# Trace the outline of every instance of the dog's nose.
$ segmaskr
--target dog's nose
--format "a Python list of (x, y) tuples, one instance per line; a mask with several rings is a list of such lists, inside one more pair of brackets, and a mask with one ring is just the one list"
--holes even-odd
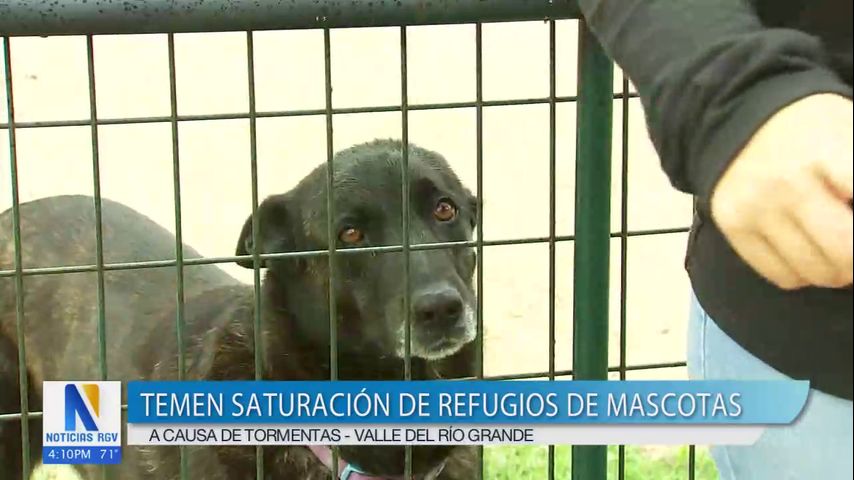
[(413, 297), (413, 312), (416, 321), (425, 324), (430, 324), (438, 326), (449, 326), (455, 324), (461, 316), (463, 311), (463, 302), (459, 292), (450, 288), (444, 288), (442, 289), (424, 292)]

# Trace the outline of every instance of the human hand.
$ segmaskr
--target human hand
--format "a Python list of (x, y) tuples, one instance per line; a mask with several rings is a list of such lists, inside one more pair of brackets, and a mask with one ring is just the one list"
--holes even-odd
[(852, 201), (852, 100), (833, 94), (818, 94), (804, 98), (781, 109), (760, 128), (729, 166), (712, 193), (711, 204), (712, 217), (735, 251), (757, 272), (778, 287), (789, 290), (807, 286), (842, 287), (852, 284)]

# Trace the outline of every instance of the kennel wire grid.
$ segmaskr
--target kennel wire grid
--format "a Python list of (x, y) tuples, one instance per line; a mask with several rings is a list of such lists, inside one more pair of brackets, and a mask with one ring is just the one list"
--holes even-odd
[[(578, 96), (556, 96), (555, 20), (580, 18), (574, 0), (500, 0), (487, 3), (475, 0), (396, 1), (354, 2), (344, 5), (334, 0), (264, 0), (253, 2), (203, 0), (189, 7), (166, 0), (149, 1), (131, 7), (115, 2), (71, 0), (51, 5), (15, 0), (0, 6), (0, 33), (3, 37), (8, 119), (0, 127), (7, 130), (9, 141), (13, 230), (15, 258), (14, 270), (0, 270), (0, 277), (14, 277), (21, 403), (20, 413), (0, 414), (0, 421), (21, 421), (24, 477), (30, 468), (28, 419), (42, 416), (28, 405), (23, 313), (23, 280), (25, 276), (97, 271), (99, 363), (101, 379), (107, 379), (104, 271), (175, 266), (179, 379), (184, 375), (183, 313), (184, 301), (183, 266), (222, 263), (251, 258), (254, 264), (255, 316), (255, 344), (260, 344), (260, 268), (260, 259), (327, 256), (333, 278), (335, 255), (363, 252), (400, 252), (407, 260), (411, 251), (468, 246), (477, 249), (477, 305), (478, 378), (499, 380), (568, 377), (583, 379), (607, 379), (609, 372), (618, 372), (621, 381), (628, 371), (685, 366), (685, 362), (626, 365), (626, 334), (627, 246), (629, 237), (687, 232), (687, 227), (628, 231), (628, 127), (630, 94), (628, 78), (622, 78), (622, 93), (613, 94), (613, 64), (582, 22), (579, 29)], [(401, 112), (403, 150), (402, 191), (404, 208), (402, 217), (403, 245), (335, 250), (332, 215), (328, 215), (329, 250), (258, 255), (184, 259), (182, 249), (180, 160), (178, 138), (178, 122), (230, 119), (249, 119), (253, 238), (257, 231), (258, 196), (256, 118), (325, 115), (327, 166), (333, 158), (333, 116), (342, 113)], [(483, 107), (549, 104), (549, 237), (409, 245), (408, 118), (409, 111), (464, 108), (476, 108), (476, 190), (481, 211), (483, 186)], [(96, 237), (96, 264), (26, 269), (22, 264), (15, 129), (90, 125)], [(176, 260), (105, 264), (103, 255), (98, 127), (104, 125), (154, 123), (171, 123)], [(485, 246), (540, 243), (549, 245), (549, 371), (485, 377), (483, 373), (483, 251)], [(15, 122), (10, 36), (86, 35), (90, 116), (86, 120)], [(93, 35), (167, 33), (170, 95), (170, 116), (102, 119), (97, 114)], [(177, 115), (177, 102), (174, 33), (245, 30), (248, 72), (248, 112), (206, 115)], [(308, 28), (323, 29), (324, 49), (325, 109), (256, 112), (255, 103), (253, 31)], [(348, 108), (334, 108), (332, 104), (330, 29), (334, 28), (400, 26), (401, 105)], [(407, 91), (407, 25), (475, 24), (476, 101), (409, 105)], [(549, 97), (486, 101), (482, 97), (482, 23), (541, 20), (549, 22)], [(556, 104), (577, 101), (575, 235), (558, 236), (555, 229)], [(574, 242), (573, 370), (555, 370), (555, 254), (557, 242)], [(619, 365), (608, 367), (609, 252), (611, 238), (620, 238), (620, 318)], [(611, 145), (613, 100), (620, 100), (622, 119), (620, 231), (610, 232)], [(572, 446), (572, 480), (606, 479), (606, 446)], [(334, 282), (330, 282), (331, 380), (338, 378)], [(406, 320), (405, 377), (410, 380), (410, 324)], [(619, 446), (617, 478), (625, 479), (625, 447)], [(548, 479), (555, 479), (555, 450), (548, 446)], [(263, 479), (264, 467), (261, 446), (256, 448), (256, 476)], [(689, 447), (687, 478), (694, 479), (694, 446)], [(184, 450), (181, 446), (181, 478), (190, 478)], [(255, 376), (260, 379), (261, 351), (255, 348)], [(411, 476), (411, 449), (406, 448), (406, 478)], [(409, 281), (408, 259), (401, 274), (406, 287)], [(332, 169), (327, 169), (327, 190), (331, 193)], [(333, 195), (327, 194), (327, 207), (334, 212)], [(483, 477), (483, 450), (481, 446), (479, 478)], [(482, 232), (482, 215), (478, 216), (478, 232)], [(409, 306), (408, 288), (403, 302)]]

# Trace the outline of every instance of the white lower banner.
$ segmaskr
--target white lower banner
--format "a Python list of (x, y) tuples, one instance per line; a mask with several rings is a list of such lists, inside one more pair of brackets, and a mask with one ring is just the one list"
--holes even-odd
[(520, 425), (495, 426), (467, 424), (445, 425), (386, 424), (382, 425), (206, 424), (138, 424), (128, 423), (127, 428), (127, 445), (403, 445), (519, 445), (523, 444), (630, 445), (650, 444), (663, 445), (700, 444), (711, 445), (750, 445), (759, 439), (765, 426), (743, 425)]

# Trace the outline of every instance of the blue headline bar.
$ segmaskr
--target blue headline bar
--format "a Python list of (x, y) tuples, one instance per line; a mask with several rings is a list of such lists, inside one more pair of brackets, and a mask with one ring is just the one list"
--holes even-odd
[(267, 381), (172, 381), (154, 382), (132, 381), (128, 383), (128, 422), (143, 424), (186, 423), (276, 423), (355, 424), (408, 423), (581, 424), (788, 424), (795, 419), (805, 404), (809, 390), (808, 382), (802, 381), (418, 381), (327, 382)]

